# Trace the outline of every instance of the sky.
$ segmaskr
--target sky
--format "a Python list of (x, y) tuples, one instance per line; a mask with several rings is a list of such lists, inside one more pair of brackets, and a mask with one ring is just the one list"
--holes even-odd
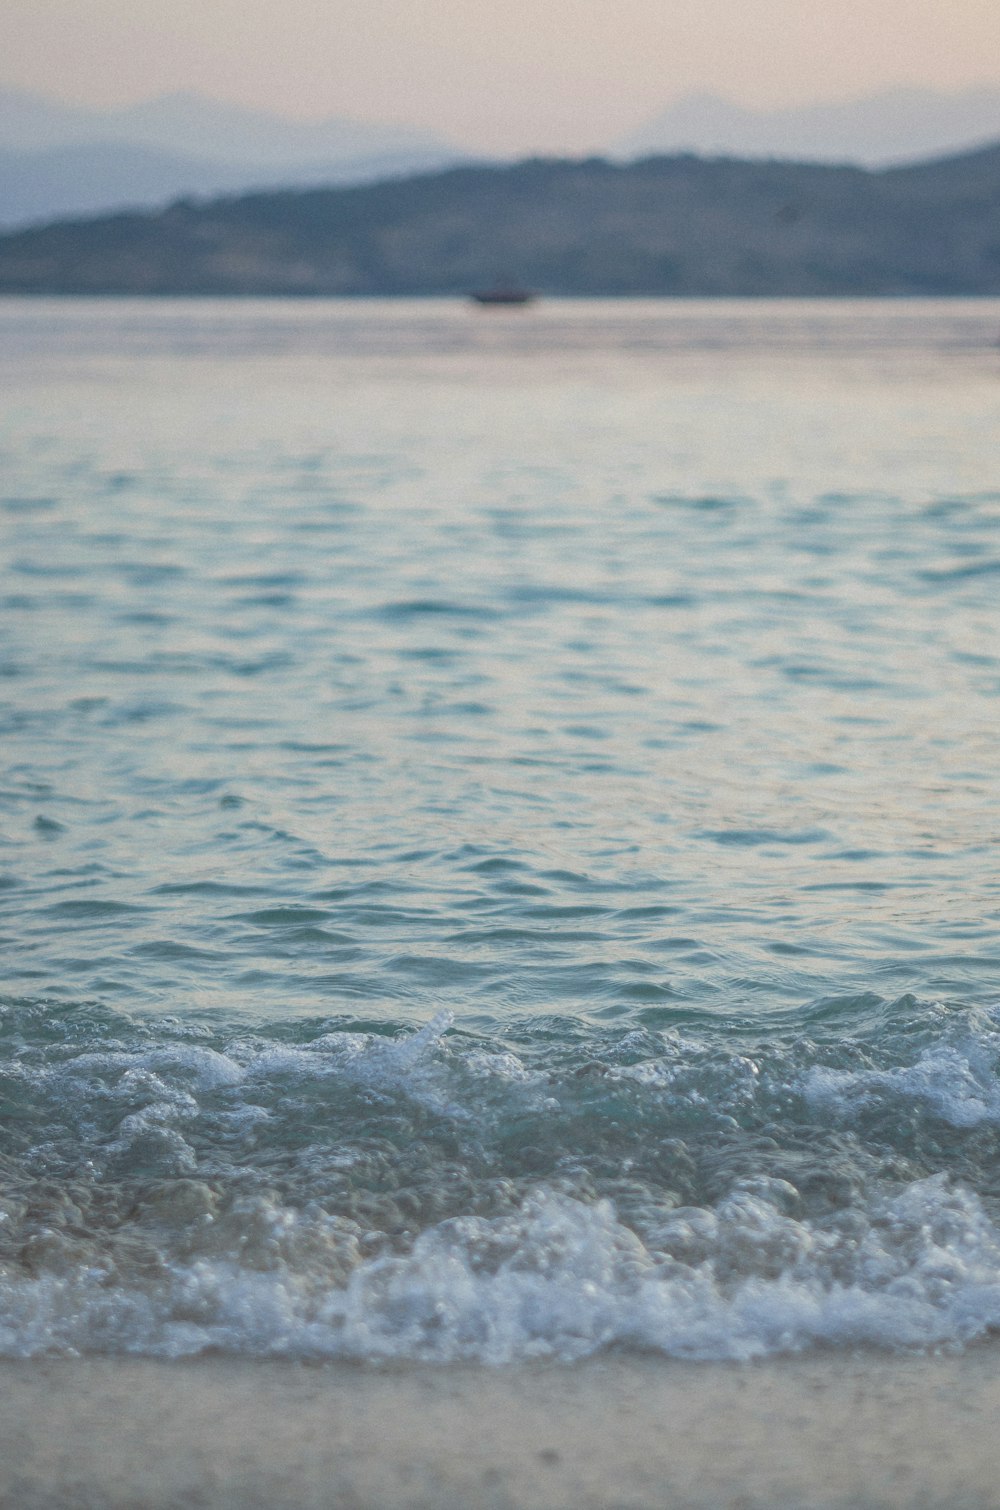
[(706, 90), (758, 108), (852, 98), (902, 84), (948, 89), (1000, 83), (1000, 0), (657, 0), (5, 0), (0, 9), (0, 82), (74, 103), (105, 108), (183, 89), (300, 118), (340, 117), (412, 124), (484, 153), (596, 149), (641, 125), (683, 94)]

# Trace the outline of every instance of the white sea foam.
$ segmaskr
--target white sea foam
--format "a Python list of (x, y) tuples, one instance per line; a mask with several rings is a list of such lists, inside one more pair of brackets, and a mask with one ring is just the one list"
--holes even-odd
[[(176, 1357), (214, 1348), (236, 1353), (376, 1359), (474, 1360), (494, 1364), (542, 1357), (571, 1361), (617, 1344), (689, 1359), (743, 1359), (824, 1344), (914, 1349), (961, 1346), (1000, 1326), (1000, 1236), (973, 1195), (936, 1177), (915, 1183), (841, 1230), (800, 1223), (780, 1210), (782, 1191), (752, 1184), (735, 1192), (714, 1211), (678, 1212), (653, 1243), (646, 1244), (620, 1222), (608, 1201), (589, 1205), (541, 1190), (511, 1217), (489, 1221), (472, 1217), (444, 1222), (422, 1234), (408, 1253), (357, 1261), (345, 1283), (286, 1262), (305, 1226), (320, 1220), (260, 1204), (243, 1214), (243, 1231), (259, 1248), (240, 1261), (205, 1249), (170, 1267), (156, 1285), (116, 1287), (107, 1263), (29, 1278), (8, 1273), (0, 1283), (0, 1353), (16, 1356), (71, 1350), (124, 1351)], [(350, 1232), (330, 1230), (328, 1242), (355, 1243)]]
[[(71, 1052), (44, 1062), (10, 1060), (3, 1068), (8, 1080), (19, 1081), (65, 1107), (92, 1137), (95, 1108), (126, 1107), (110, 1134), (96, 1140), (95, 1153), (118, 1156), (151, 1137), (159, 1139), (163, 1153), (174, 1150), (177, 1173), (189, 1170), (194, 1157), (183, 1136), (183, 1124), (192, 1122), (211, 1104), (214, 1121), (245, 1125), (271, 1116), (267, 1104), (287, 1081), (301, 1085), (329, 1080), (366, 1089), (372, 1096), (403, 1099), (444, 1116), (464, 1120), (472, 1113), (453, 1099), (448, 1073), (436, 1062), (441, 1041), (454, 1019), (446, 1010), (435, 1015), (423, 1028), (400, 1039), (355, 1032), (330, 1032), (298, 1045), (236, 1039), (222, 1051), (198, 1045), (137, 1043), (133, 1046)], [(480, 1056), (469, 1068), (473, 1073), (506, 1082), (520, 1079), (515, 1056)]]
[(810, 1105), (824, 1108), (842, 1116), (851, 1116), (860, 1107), (880, 1099), (893, 1098), (920, 1103), (946, 1122), (957, 1128), (969, 1128), (984, 1122), (1000, 1122), (1000, 1082), (996, 1073), (997, 1041), (991, 1043), (969, 1042), (958, 1046), (940, 1044), (925, 1050), (913, 1064), (884, 1070), (843, 1071), (817, 1066), (810, 1069), (803, 1079), (803, 1092)]

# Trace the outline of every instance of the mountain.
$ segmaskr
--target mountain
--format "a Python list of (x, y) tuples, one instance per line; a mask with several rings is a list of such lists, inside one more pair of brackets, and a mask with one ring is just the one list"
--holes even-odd
[(100, 139), (100, 122), (102, 118), (98, 113), (52, 101), (40, 95), (0, 86), (0, 148), (13, 151), (30, 151), (70, 145), (90, 139)]
[(876, 172), (852, 167), (675, 156), (624, 165), (601, 161), (534, 160), (510, 166), (470, 167), (364, 186), (261, 193), (204, 204), (180, 202), (164, 210), (58, 223), (0, 237), (0, 292), (25, 294), (456, 295), (503, 277), (555, 295), (863, 295), (1000, 294), (1000, 149), (999, 145), (953, 158)]
[(267, 187), (315, 184), (359, 183), (435, 169), (453, 160), (453, 154), (429, 149), (378, 153), (322, 161), (306, 160), (283, 167), (269, 163), (223, 162), (201, 157), (179, 155), (124, 143), (86, 143), (41, 151), (11, 152), (0, 149), (0, 226), (13, 226), (111, 210), (158, 206), (180, 197), (231, 194)]
[(210, 99), (194, 93), (176, 93), (118, 109), (101, 111), (65, 105), (25, 91), (0, 88), (0, 147), (12, 151), (36, 151), (82, 144), (125, 143), (175, 155), (285, 167), (309, 160), (344, 160), (404, 151), (449, 153), (454, 158), (458, 149), (438, 137), (400, 125), (367, 123), (334, 117), (318, 121), (302, 121)]
[[(471, 156), (441, 138), (400, 125), (361, 122), (339, 117), (316, 121), (297, 120), (188, 93), (166, 95), (126, 107), (102, 111), (62, 104), (25, 91), (0, 88), (0, 227), (129, 207), (152, 207), (176, 198), (242, 192), (276, 186), (359, 183), (435, 170)], [(907, 88), (846, 102), (758, 112), (712, 95), (690, 95), (616, 145), (610, 155), (617, 161), (689, 151), (754, 158), (878, 165), (957, 151), (1000, 138), (1000, 86), (949, 93)]]
[(950, 93), (914, 88), (901, 88), (856, 100), (773, 110), (753, 110), (712, 94), (693, 94), (679, 100), (658, 117), (616, 144), (612, 155), (623, 158), (687, 151), (702, 153), (877, 165), (884, 165), (965, 150), (1000, 138), (1000, 87), (991, 86)]
[(79, 144), (39, 151), (15, 152), (0, 150), (0, 220), (9, 225), (50, 219), (54, 216), (81, 215), (108, 208), (158, 205), (183, 193), (215, 195), (249, 187), (247, 170), (195, 158), (170, 155), (146, 148), (120, 144)]
[(212, 155), (228, 160), (240, 159), (285, 170), (307, 161), (343, 161), (404, 152), (435, 153), (453, 158), (459, 155), (455, 147), (433, 135), (397, 125), (373, 124), (335, 117), (313, 122), (297, 120), (208, 99), (192, 93), (177, 93), (110, 113), (107, 119), (114, 124), (116, 138), (166, 150), (200, 155), (210, 141)]
[(127, 206), (152, 206), (183, 195), (244, 191), (265, 185), (358, 182), (431, 169), (456, 161), (462, 154), (441, 139), (400, 126), (371, 124), (336, 118), (315, 122), (296, 121), (187, 94), (168, 96), (119, 110), (102, 112), (61, 105), (22, 91), (0, 90), (0, 224), (5, 225)]

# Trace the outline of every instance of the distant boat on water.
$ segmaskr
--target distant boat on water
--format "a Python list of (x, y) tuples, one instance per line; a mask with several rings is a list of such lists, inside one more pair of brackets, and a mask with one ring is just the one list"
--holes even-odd
[(485, 306), (522, 306), (532, 303), (537, 296), (530, 291), (516, 286), (499, 284), (489, 289), (473, 292), (470, 296), (477, 304)]

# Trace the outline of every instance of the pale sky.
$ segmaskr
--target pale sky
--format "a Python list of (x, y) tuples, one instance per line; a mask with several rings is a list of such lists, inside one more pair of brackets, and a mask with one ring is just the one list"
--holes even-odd
[(583, 0), (5, 0), (0, 9), (0, 83), (46, 93), (70, 103), (107, 107), (182, 89), (303, 118), (331, 115), (413, 124), (446, 135), (466, 147), (489, 152), (578, 151), (601, 146), (644, 123), (678, 96), (698, 89), (721, 93), (750, 106), (773, 106), (850, 98), (902, 83), (949, 89), (1000, 82), (1000, 0)]

